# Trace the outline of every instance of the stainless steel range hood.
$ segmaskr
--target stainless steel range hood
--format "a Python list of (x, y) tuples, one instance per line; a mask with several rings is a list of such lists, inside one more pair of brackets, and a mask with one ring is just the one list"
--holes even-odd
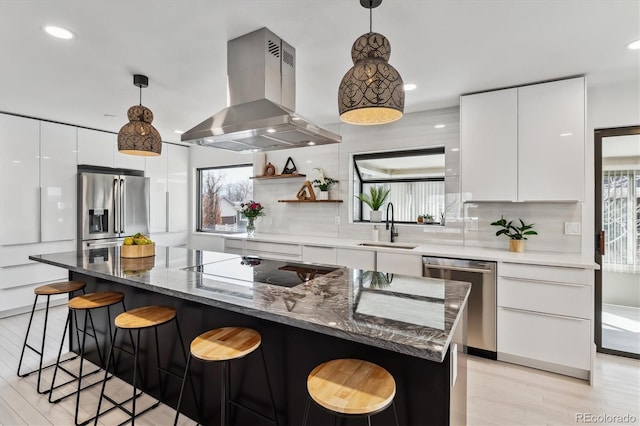
[(316, 126), (294, 113), (295, 107), (295, 49), (265, 27), (228, 42), (227, 67), (230, 101), (231, 105), (181, 135), (181, 141), (207, 146), (235, 151), (257, 150), (266, 151), (341, 142), (341, 136)]

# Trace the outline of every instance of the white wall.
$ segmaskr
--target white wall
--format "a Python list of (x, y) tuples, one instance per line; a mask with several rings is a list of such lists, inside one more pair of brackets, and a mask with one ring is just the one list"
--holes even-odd
[[(459, 158), (457, 152), (451, 150), (459, 147), (459, 108), (453, 107), (407, 114), (398, 122), (382, 126), (354, 126), (338, 123), (332, 130), (341, 134), (344, 140), (341, 144), (268, 152), (266, 161), (276, 165), (276, 173), (280, 173), (288, 157), (292, 158), (299, 172), (307, 175), (306, 179), (311, 181), (318, 176), (313, 167), (323, 167), (328, 175), (341, 181), (333, 188), (330, 196), (344, 201), (336, 204), (305, 204), (279, 203), (278, 199), (292, 199), (303, 184), (305, 179), (265, 180), (254, 182), (254, 199), (265, 204), (267, 215), (257, 221), (257, 232), (263, 232), (369, 240), (373, 224), (352, 224), (353, 195), (352, 190), (351, 157), (354, 153), (440, 146), (445, 145), (447, 226), (399, 225), (399, 242), (431, 242), (497, 248), (506, 247), (508, 241), (494, 237), (495, 229), (488, 224), (504, 212), (506, 216), (521, 217), (528, 222), (534, 222), (540, 235), (531, 237), (527, 243), (528, 250), (592, 253), (594, 248), (594, 192), (587, 189), (584, 203), (497, 203), (469, 204), (462, 208), (459, 189)], [(640, 124), (640, 79), (627, 80), (608, 85), (590, 86), (587, 75), (587, 134), (585, 144), (585, 188), (594, 188), (593, 129)], [(209, 148), (196, 147), (191, 151), (193, 183), (196, 168), (248, 162), (249, 158), (245, 155)], [(564, 222), (582, 222), (582, 236), (565, 236), (563, 226)], [(465, 226), (465, 217), (478, 221), (477, 229)], [(434, 124), (447, 124), (444, 129), (434, 129)], [(384, 231), (381, 238), (388, 239)], [(193, 236), (193, 241), (201, 237)]]

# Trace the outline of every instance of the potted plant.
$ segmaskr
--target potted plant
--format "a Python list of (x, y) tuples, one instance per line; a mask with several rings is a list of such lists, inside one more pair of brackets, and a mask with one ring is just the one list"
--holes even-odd
[(382, 213), (379, 209), (384, 205), (385, 201), (389, 195), (390, 189), (387, 189), (383, 186), (376, 187), (372, 186), (370, 189), (369, 194), (362, 193), (356, 196), (360, 201), (366, 204), (371, 208), (370, 217), (370, 222), (381, 222)]
[(318, 195), (318, 199), (323, 200), (329, 200), (329, 188), (334, 184), (338, 183), (338, 180), (331, 178), (326, 176), (324, 170), (321, 168), (313, 168), (318, 171), (320, 175), (320, 178), (313, 181), (313, 186), (317, 187), (320, 191)]
[(501, 214), (501, 219), (491, 223), (492, 226), (498, 226), (503, 228), (496, 232), (496, 236), (505, 235), (510, 238), (509, 250), (513, 252), (524, 252), (524, 240), (527, 240), (526, 235), (537, 235), (537, 232), (532, 229), (535, 224), (525, 224), (523, 220), (519, 218), (520, 226), (513, 225), (513, 221), (507, 222), (505, 218)]

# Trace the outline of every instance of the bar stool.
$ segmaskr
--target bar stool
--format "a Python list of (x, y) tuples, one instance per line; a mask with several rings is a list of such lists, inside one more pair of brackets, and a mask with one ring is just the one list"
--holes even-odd
[[(37, 392), (41, 394), (49, 392), (49, 389), (43, 390), (40, 389), (41, 377), (42, 370), (53, 366), (56, 364), (50, 364), (44, 367), (42, 366), (44, 354), (45, 341), (47, 333), (47, 329), (50, 299), (51, 295), (68, 294), (70, 296), (75, 292), (80, 290), (84, 291), (86, 283), (79, 281), (67, 281), (63, 282), (53, 283), (40, 286), (34, 289), (35, 297), (23, 345), (18, 367), (17, 374), (20, 377), (25, 377), (37, 371), (38, 372), (37, 385)], [(46, 296), (46, 303), (44, 323), (42, 340), (40, 350), (37, 349), (28, 344), (28, 339), (30, 334), (32, 322), (36, 308), (37, 303), (39, 296)], [(20, 373), (26, 347), (39, 355), (39, 364), (38, 368), (26, 373)], [(67, 359), (61, 362), (66, 362), (77, 358), (77, 356)]]
[(396, 389), (394, 378), (387, 370), (373, 363), (356, 359), (338, 359), (326, 362), (314, 368), (309, 375), (307, 381), (307, 387), (309, 395), (306, 406), (303, 425), (307, 424), (309, 408), (311, 399), (321, 407), (335, 415), (344, 417), (359, 416), (366, 416), (368, 425), (371, 426), (371, 416), (384, 410), (392, 405), (396, 423), (399, 426), (394, 400)]
[[(56, 403), (72, 395), (76, 395), (75, 420), (76, 425), (78, 425), (78, 416), (80, 404), (80, 392), (101, 383), (99, 380), (82, 388), (82, 382), (83, 379), (100, 371), (104, 365), (103, 358), (99, 343), (97, 338), (95, 326), (91, 312), (96, 309), (107, 308), (108, 317), (111, 318), (111, 306), (121, 303), (123, 310), (125, 309), (124, 300), (124, 294), (120, 292), (96, 292), (74, 297), (68, 303), (69, 311), (62, 338), (49, 394), (49, 403)], [(80, 345), (80, 360), (79, 371), (77, 375), (60, 365), (60, 359), (65, 337), (67, 330), (70, 326), (72, 313), (76, 314), (76, 310), (84, 312), (84, 327), (82, 331), (82, 342), (77, 341)], [(98, 368), (88, 373), (83, 373), (84, 356), (86, 344), (87, 329), (89, 321), (91, 323), (92, 333), (96, 346), (100, 364)], [(77, 389), (56, 399), (53, 399), (54, 390), (71, 383), (75, 381), (79, 382), (78, 383)], [(56, 386), (55, 382), (58, 370), (61, 369), (71, 376), (72, 379)], [(112, 341), (112, 331), (111, 322), (109, 319), (109, 337)], [(94, 419), (91, 418), (81, 424), (85, 424)], [(75, 326), (77, 332), (78, 330), (78, 324), (76, 321)]]
[[(165, 399), (164, 394), (165, 390), (162, 381), (162, 372), (181, 378), (168, 370), (160, 367), (159, 341), (157, 327), (175, 320), (180, 343), (180, 350), (186, 363), (187, 359), (184, 349), (184, 344), (175, 309), (167, 306), (146, 306), (123, 312), (115, 318), (116, 329), (108, 355), (105, 374), (99, 399), (97, 413), (95, 419), (97, 424), (98, 417), (109, 412), (115, 408), (119, 408), (131, 417), (131, 423), (134, 424), (135, 418), (157, 407), (161, 403), (159, 401), (139, 413), (136, 413), (136, 400), (143, 392), (137, 393), (137, 376), (142, 382), (142, 376), (139, 370), (138, 362), (140, 346), (140, 334), (142, 330), (153, 328), (155, 336), (156, 352), (161, 399)], [(108, 367), (112, 360), (114, 348), (134, 356), (133, 387), (133, 397), (119, 403), (104, 393), (108, 377)], [(120, 329), (130, 331), (137, 330), (136, 340), (133, 346), (133, 353), (121, 347), (116, 346), (116, 336)], [(100, 410), (103, 398), (108, 400), (114, 406), (101, 413)], [(132, 402), (132, 409), (128, 410), (122, 405)], [(192, 391), (195, 396), (195, 390), (192, 383)]]
[[(186, 366), (174, 421), (174, 425), (176, 425), (180, 414), (179, 410), (182, 399), (185, 383), (192, 358), (205, 362), (221, 362), (221, 425), (229, 425), (229, 403), (242, 408), (261, 418), (279, 425), (278, 418), (269, 376), (261, 344), (261, 335), (253, 329), (240, 327), (224, 327), (205, 332), (192, 340), (190, 347), (190, 352)], [(258, 412), (235, 401), (230, 398), (230, 361), (242, 358), (254, 352), (256, 348), (260, 350), (261, 357), (268, 384), (274, 418), (269, 418)]]

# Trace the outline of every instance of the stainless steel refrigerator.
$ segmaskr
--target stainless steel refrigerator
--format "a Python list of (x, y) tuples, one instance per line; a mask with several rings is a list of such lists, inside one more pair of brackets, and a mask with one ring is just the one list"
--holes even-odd
[(119, 245), (124, 237), (140, 233), (148, 235), (149, 229), (150, 203), (149, 178), (119, 174), (79, 172), (78, 177), (78, 214), (78, 240), (80, 248), (95, 247), (107, 247), (111, 245)]

